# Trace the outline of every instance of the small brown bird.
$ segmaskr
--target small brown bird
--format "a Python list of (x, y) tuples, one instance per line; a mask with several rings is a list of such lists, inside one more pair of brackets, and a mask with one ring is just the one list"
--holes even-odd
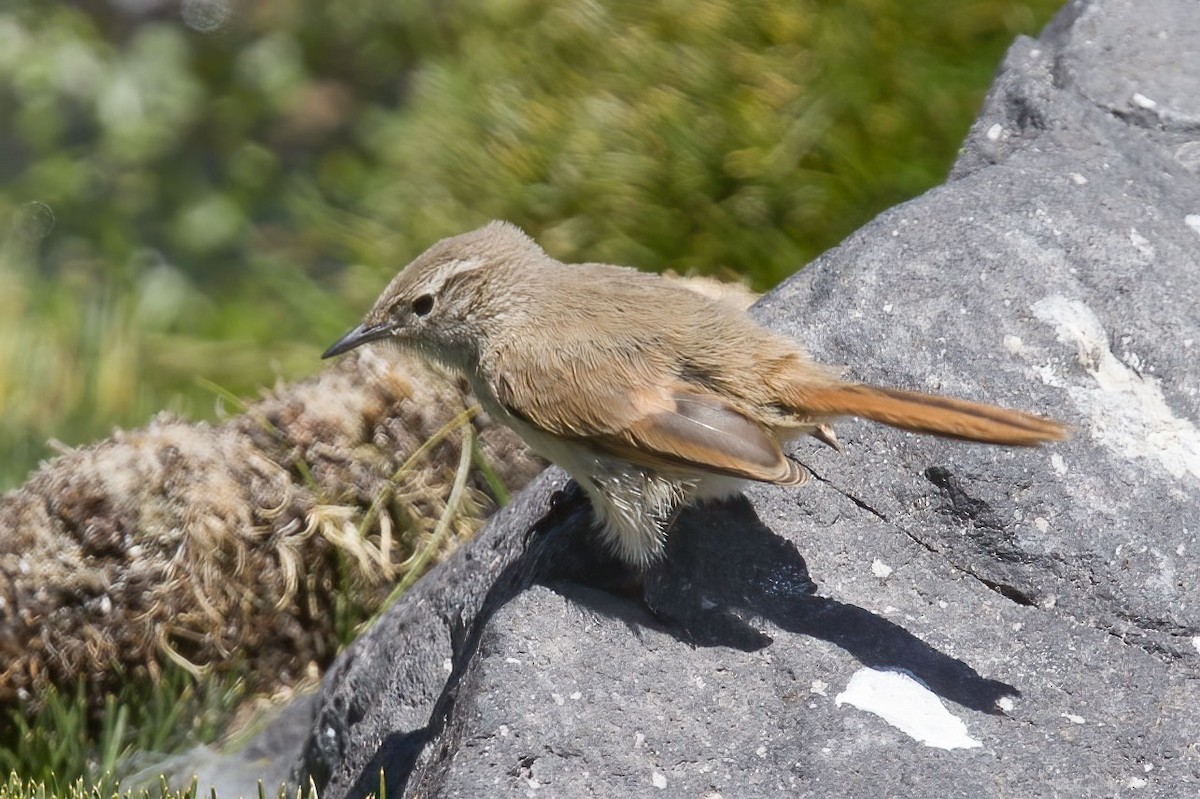
[(483, 228), (436, 243), (393, 278), (361, 324), (327, 349), (324, 359), (382, 339), (411, 348), (467, 376), (480, 403), (493, 416), (509, 425), (535, 450), (567, 471), (589, 495), (604, 539), (625, 562), (641, 570), (661, 557), (668, 528), (683, 504), (733, 493), (743, 479), (798, 486), (809, 474), (782, 452), (781, 443), (808, 433), (837, 447), (829, 422), (841, 416), (855, 416), (922, 433), (995, 444), (1029, 446), (1066, 437), (1061, 424), (1023, 412), (915, 392), (844, 382), (832, 369), (813, 363), (799, 343), (764, 329), (738, 308), (696, 293), (678, 281), (624, 267), (601, 264), (566, 265), (549, 257), (530, 237), (509, 223), (493, 222)]

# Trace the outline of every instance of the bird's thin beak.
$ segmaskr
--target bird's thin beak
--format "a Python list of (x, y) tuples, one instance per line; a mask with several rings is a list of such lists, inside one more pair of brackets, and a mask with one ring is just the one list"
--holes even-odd
[(392, 332), (392, 326), (385, 324), (371, 325), (361, 324), (346, 334), (333, 344), (322, 354), (321, 359), (327, 359), (345, 353), (361, 345), (388, 337)]

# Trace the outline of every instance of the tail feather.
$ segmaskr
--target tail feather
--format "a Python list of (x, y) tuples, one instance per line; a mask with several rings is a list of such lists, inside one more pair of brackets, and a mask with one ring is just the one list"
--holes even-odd
[(803, 417), (819, 421), (839, 416), (855, 416), (907, 430), (950, 438), (1013, 446), (1035, 446), (1044, 442), (1061, 440), (1067, 437), (1068, 431), (1064, 425), (1044, 417), (994, 406), (916, 392), (857, 384), (841, 384), (817, 388), (798, 388), (791, 398), (791, 409)]

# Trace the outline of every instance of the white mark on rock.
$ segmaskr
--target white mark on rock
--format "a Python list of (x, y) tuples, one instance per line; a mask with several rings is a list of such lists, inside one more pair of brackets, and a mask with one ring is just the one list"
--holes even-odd
[(836, 705), (848, 704), (877, 716), (916, 740), (928, 746), (946, 749), (973, 748), (982, 746), (981, 742), (970, 736), (963, 721), (948, 711), (935, 694), (911, 676), (901, 672), (861, 668), (852, 675), (845, 690), (835, 697)]
[(878, 559), (874, 559), (871, 565), (872, 573), (881, 580), (886, 579), (893, 573), (893, 568)]
[(997, 707), (1004, 713), (1011, 713), (1015, 706), (1013, 699), (1009, 696), (1001, 696), (996, 703)]
[[(1123, 362), (1131, 368), (1139, 373), (1143, 371), (1144, 365), (1140, 356), (1135, 352), (1126, 352), (1122, 358)], [(1152, 366), (1150, 370), (1152, 371)]]
[[(810, 689), (810, 693), (824, 697), (827, 696), (828, 683), (818, 679), (811, 681)], [(1200, 650), (1200, 645), (1197, 646), (1198, 650)]]
[(1129, 235), (1130, 240), (1133, 245), (1141, 254), (1147, 258), (1152, 259), (1155, 254), (1155, 249), (1148, 239), (1141, 235), (1135, 228), (1131, 228)]
[(667, 777), (661, 773), (655, 770), (652, 774), (651, 781), (653, 786), (658, 789), (665, 789), (668, 785)]
[(1138, 233), (1138, 228), (1129, 228), (1129, 244), (1132, 244), (1141, 254), (1147, 258), (1154, 258), (1154, 245), (1150, 244), (1150, 240), (1145, 236)]
[(1050, 526), (1047, 519), (1039, 516), (1034, 519), (1034, 525), (1040, 533), (1044, 533), (1048, 531)]
[(1191, 229), (1198, 234), (1200, 234), (1200, 214), (1190, 214), (1185, 216), (1185, 224)]
[(1052, 468), (1057, 475), (1064, 476), (1067, 472), (1067, 468), (1063, 457), (1058, 453), (1053, 453), (1050, 457), (1050, 461)]
[(1049, 385), (1065, 388), (1074, 403), (1086, 418), (1092, 437), (1119, 457), (1145, 460), (1156, 464), (1177, 479), (1189, 475), (1200, 478), (1200, 429), (1190, 420), (1176, 416), (1166, 402), (1159, 380), (1144, 373), (1140, 374), (1121, 362), (1111, 351), (1107, 332), (1093, 311), (1080, 301), (1056, 295), (1040, 299), (1032, 308), (1037, 318), (1055, 328), (1059, 341), (1076, 347), (1076, 361), (1094, 378), (1092, 385), (1073, 385), (1047, 367), (1038, 370), (1040, 378)]
[(1200, 141), (1190, 141), (1183, 144), (1175, 151), (1174, 156), (1178, 162), (1190, 171), (1195, 172), (1200, 172)]
[(1081, 725), (1086, 723), (1085, 719), (1079, 715), (1067, 713), (1062, 713), (1061, 717), (1074, 724)]
[(1158, 107), (1158, 103), (1152, 99), (1140, 93), (1135, 92), (1130, 99), (1131, 103), (1136, 106), (1145, 109), (1151, 110)]
[(1191, 640), (1193, 646), (1200, 654), (1200, 636), (1194, 636)]
[(1023, 352), (1024, 348), (1023, 340), (1019, 337), (1014, 335), (1006, 335), (1003, 339), (1003, 345), (1008, 352), (1015, 355), (1018, 355)]
[(1079, 186), (1086, 185), (1088, 182), (1087, 178), (1083, 175), (1077, 172), (1071, 173), (1070, 178), (1074, 184)]
[(993, 142), (998, 141), (1002, 136), (1004, 131), (1003, 126), (997, 123), (991, 126), (987, 131), (985, 135), (988, 140)]

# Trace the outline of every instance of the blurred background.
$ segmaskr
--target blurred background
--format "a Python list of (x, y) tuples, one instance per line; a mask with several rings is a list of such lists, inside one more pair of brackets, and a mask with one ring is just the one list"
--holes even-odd
[[(318, 372), (320, 351), (356, 322), (394, 272), (433, 241), (502, 217), (523, 226), (556, 257), (741, 277), (766, 290), (885, 209), (942, 182), (1006, 48), (1017, 34), (1038, 32), (1064, 0), (336, 0), (0, 0), (0, 491), (14, 487), (59, 447), (86, 444), (166, 410), (194, 420), (219, 418), (224, 396), (254, 398), (260, 389)], [(131, 752), (161, 751), (217, 737), (246, 690), (236, 679), (197, 684), (190, 673), (169, 671), (153, 686), (132, 682), (92, 716), (82, 689), (69, 687), (35, 719), (0, 714), (0, 766), (63, 786), (77, 775), (103, 773)], [(10, 778), (0, 797), (41, 794)]]
[(554, 2), (547, 0), (162, 0), (3, 0), (0, 14), (0, 490), (16, 486), (57, 441), (73, 446), (106, 436), (114, 426), (139, 426), (164, 408), (194, 419), (216, 417), (223, 391), (251, 398), (259, 387), (315, 373), (321, 349), (354, 323), (394, 272), (432, 241), (500, 217), (522, 225), (558, 258), (743, 275), (762, 290), (790, 274), (882, 210), (942, 181), (1004, 51), (1018, 33), (1037, 33), (1061, 4), (1060, 0), (705, 0)]

